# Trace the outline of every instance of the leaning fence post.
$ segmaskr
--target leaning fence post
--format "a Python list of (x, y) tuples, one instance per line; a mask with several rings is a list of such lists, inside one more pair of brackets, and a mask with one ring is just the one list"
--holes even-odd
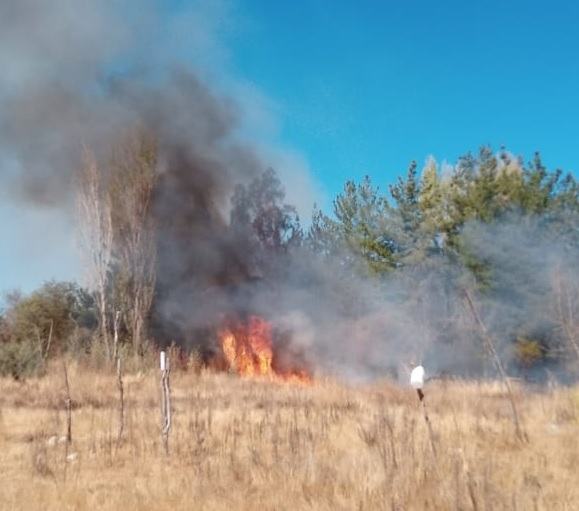
[(164, 350), (160, 354), (161, 383), (162, 393), (162, 409), (163, 421), (162, 434), (164, 449), (167, 456), (169, 454), (168, 441), (169, 430), (171, 426), (170, 388), (169, 383), (169, 360)]

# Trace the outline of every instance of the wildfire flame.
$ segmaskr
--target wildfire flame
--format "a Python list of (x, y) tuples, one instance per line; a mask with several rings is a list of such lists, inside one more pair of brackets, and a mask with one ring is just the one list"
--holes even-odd
[(230, 368), (242, 376), (248, 376), (267, 377), (274, 380), (291, 381), (297, 383), (311, 383), (311, 376), (304, 369), (285, 368), (281, 370), (274, 367), (274, 354), (272, 346), (272, 333), (270, 324), (262, 318), (252, 315), (244, 322), (238, 322), (229, 325), (221, 331), (219, 335), (224, 355)]

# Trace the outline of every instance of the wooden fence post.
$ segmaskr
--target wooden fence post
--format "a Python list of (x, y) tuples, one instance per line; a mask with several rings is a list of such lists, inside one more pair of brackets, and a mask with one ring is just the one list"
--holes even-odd
[(66, 395), (65, 399), (65, 403), (67, 422), (67, 426), (66, 441), (67, 445), (71, 444), (72, 440), (72, 401), (70, 395), (70, 390), (67, 370), (66, 363), (63, 358), (63, 367), (64, 379)]
[(122, 376), (122, 366), (121, 359), (117, 357), (117, 386), (119, 393), (119, 425), (117, 439), (117, 445), (121, 442), (124, 430), (124, 388)]
[(160, 354), (161, 383), (162, 393), (162, 409), (163, 421), (162, 434), (164, 449), (167, 456), (169, 453), (168, 440), (169, 432), (171, 425), (171, 412), (170, 397), (169, 374), (169, 360), (164, 350)]

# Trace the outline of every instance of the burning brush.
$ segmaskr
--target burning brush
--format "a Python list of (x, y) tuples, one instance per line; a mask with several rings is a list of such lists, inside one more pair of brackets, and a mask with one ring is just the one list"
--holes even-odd
[(251, 315), (243, 320), (239, 319), (235, 321), (231, 319), (219, 334), (220, 343), (229, 368), (241, 376), (268, 378), (272, 380), (306, 384), (311, 382), (312, 378), (306, 368), (298, 365), (276, 363), (277, 359), (281, 358), (274, 348), (272, 326), (264, 319), (255, 315)]

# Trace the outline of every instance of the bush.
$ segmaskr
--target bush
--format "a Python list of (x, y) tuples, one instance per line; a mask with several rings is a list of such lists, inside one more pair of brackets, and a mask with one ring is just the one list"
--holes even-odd
[(0, 376), (11, 376), (17, 380), (23, 379), (27, 377), (40, 376), (44, 374), (46, 368), (44, 359), (41, 348), (36, 342), (26, 341), (17, 342), (13, 341), (11, 342), (4, 342), (0, 343)]
[(21, 349), (26, 350), (25, 346), (29, 343), (34, 343), (35, 349), (39, 348), (41, 357), (50, 356), (61, 352), (67, 348), (67, 342), (80, 331), (90, 331), (96, 329), (96, 318), (93, 301), (89, 294), (75, 283), (51, 281), (45, 283), (38, 289), (27, 296), (23, 296), (19, 293), (13, 293), (8, 296), (8, 306), (0, 318), (0, 342), (17, 343), (21, 348), (9, 348), (10, 351)]
[(547, 351), (544, 345), (540, 341), (533, 339), (518, 339), (514, 348), (515, 360), (521, 367), (526, 368), (544, 363), (546, 361)]

